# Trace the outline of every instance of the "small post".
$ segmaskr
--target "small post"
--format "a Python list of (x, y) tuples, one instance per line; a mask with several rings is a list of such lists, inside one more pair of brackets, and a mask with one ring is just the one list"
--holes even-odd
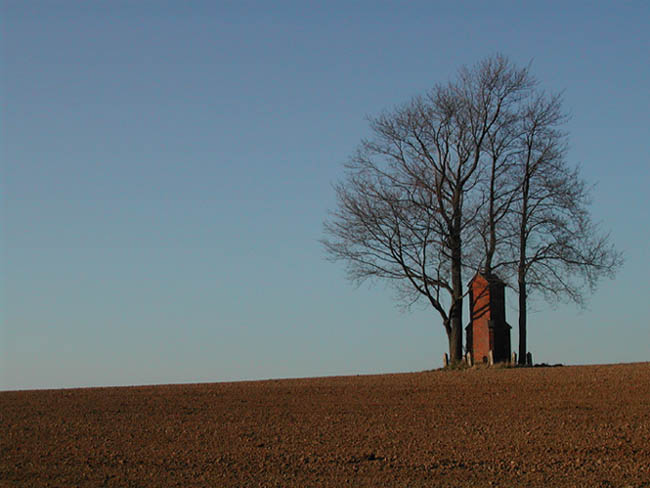
[(494, 360), (493, 351), (491, 350), (489, 350), (488, 357), (488, 364), (489, 366), (493, 366), (494, 364)]
[(472, 367), (472, 359), (471, 352), (468, 351), (466, 354), (466, 361), (468, 366), (471, 367)]
[(444, 353), (443, 359), (443, 363), (444, 367), (448, 367), (449, 365), (449, 358), (448, 353)]
[(516, 352), (512, 352), (511, 357), (511, 364), (512, 366), (516, 366), (517, 364), (517, 356)]
[(526, 355), (526, 365), (529, 366), (533, 366), (533, 362), (532, 353), (530, 352), (529, 351)]

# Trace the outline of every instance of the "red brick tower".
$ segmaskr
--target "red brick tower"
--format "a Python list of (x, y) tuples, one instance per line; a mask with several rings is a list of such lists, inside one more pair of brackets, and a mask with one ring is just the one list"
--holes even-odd
[(494, 275), (484, 275), (478, 272), (469, 283), (470, 291), (470, 324), (466, 327), (467, 343), (467, 349), (471, 354), (474, 362), (488, 361), (489, 351), (492, 350), (494, 362), (500, 362), (509, 361), (511, 352), (510, 328), (505, 319), (505, 283)]

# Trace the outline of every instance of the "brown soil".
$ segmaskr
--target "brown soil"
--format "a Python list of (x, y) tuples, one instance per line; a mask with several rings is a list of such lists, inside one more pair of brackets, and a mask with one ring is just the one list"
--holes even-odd
[(0, 486), (156, 486), (251, 486), (268, 487), (409, 486), (650, 487), (650, 363), (624, 365), (514, 369), (487, 369), (388, 375), (146, 387), (0, 392)]

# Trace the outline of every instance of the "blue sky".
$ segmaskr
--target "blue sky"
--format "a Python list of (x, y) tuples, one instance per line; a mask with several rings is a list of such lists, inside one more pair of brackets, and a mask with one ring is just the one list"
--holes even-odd
[[(321, 244), (323, 220), (336, 203), (331, 185), (342, 176), (342, 165), (368, 131), (366, 116), (376, 114), (453, 77), (457, 69), (500, 51), (522, 66), (532, 60), (532, 71), (549, 91), (563, 90), (571, 137), (570, 161), (582, 165), (583, 178), (595, 185), (592, 211), (627, 259), (615, 281), (604, 281), (584, 312), (571, 305), (550, 306), (538, 300), (530, 317), (529, 346), (537, 361), (572, 364), (650, 361), (649, 219), (650, 5), (646, 2), (260, 2), (69, 2), (2, 1), (0, 153), (2, 159), (0, 389), (190, 382), (424, 370), (439, 367), (447, 342), (438, 316), (429, 308), (403, 313), (395, 306), (393, 291), (380, 283), (356, 288), (346, 281), (343, 266), (327, 262)], [(508, 321), (516, 324), (515, 297), (509, 297)]]

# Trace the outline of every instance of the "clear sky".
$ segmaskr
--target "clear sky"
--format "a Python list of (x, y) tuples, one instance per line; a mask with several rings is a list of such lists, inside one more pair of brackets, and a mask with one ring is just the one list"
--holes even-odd
[[(331, 184), (343, 175), (342, 165), (369, 130), (365, 119), (453, 77), (457, 68), (501, 51), (521, 66), (532, 61), (532, 70), (547, 90), (564, 90), (571, 137), (570, 162), (581, 164), (584, 179), (596, 185), (592, 210), (627, 259), (615, 281), (604, 281), (584, 312), (571, 305), (549, 306), (539, 300), (530, 318), (529, 345), (537, 362), (573, 364), (650, 361), (650, 174), (650, 4), (646, 2), (549, 2), (223, 1), (4, 1), (1, 10), (1, 156), (2, 163), (0, 389), (191, 382), (427, 370), (439, 367), (448, 344), (437, 314), (426, 308), (403, 314), (394, 304), (392, 290), (381, 284), (356, 288), (346, 280), (343, 266), (327, 262), (321, 244), (323, 220), (336, 203)], [(508, 321), (516, 325), (515, 296), (508, 303)]]

